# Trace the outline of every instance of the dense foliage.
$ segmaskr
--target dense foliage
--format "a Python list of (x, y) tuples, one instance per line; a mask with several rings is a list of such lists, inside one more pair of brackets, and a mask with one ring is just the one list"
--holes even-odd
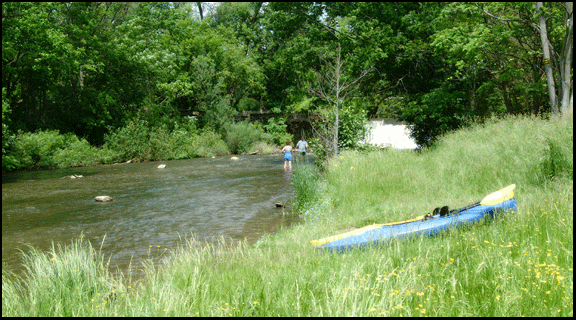
[(325, 60), (339, 47), (346, 69), (341, 75), (343, 81), (352, 81), (370, 70), (354, 92), (344, 100), (335, 100), (338, 106), (365, 112), (368, 117), (387, 117), (405, 120), (414, 125), (417, 144), (428, 145), (444, 132), (465, 126), (473, 119), (505, 114), (534, 114), (567, 113), (572, 111), (572, 3), (346, 3), (234, 3), (109, 3), (95, 2), (81, 3), (10, 2), (2, 4), (2, 80), (3, 170), (14, 169), (16, 161), (13, 142), (17, 132), (36, 132), (48, 130), (74, 134), (94, 146), (103, 146), (106, 135), (125, 130), (139, 121), (146, 121), (149, 128), (174, 133), (174, 126), (187, 116), (197, 117), (196, 129), (216, 133), (224, 142), (236, 134), (241, 111), (261, 111), (273, 114), (287, 130), (279, 135), (301, 135), (286, 122), (293, 113), (314, 114), (324, 106), (322, 100), (309, 93)]

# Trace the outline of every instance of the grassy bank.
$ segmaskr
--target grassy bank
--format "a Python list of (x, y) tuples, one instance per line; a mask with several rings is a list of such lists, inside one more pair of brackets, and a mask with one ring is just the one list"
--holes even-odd
[[(445, 136), (436, 148), (418, 153), (396, 150), (367, 153), (346, 152), (336, 161), (331, 162), (323, 179), (306, 182), (300, 180), (315, 175), (310, 168), (301, 166), (294, 175), (300, 189), (312, 194), (300, 197), (299, 209), (304, 215), (305, 224), (265, 237), (252, 246), (223, 244), (217, 248), (202, 246), (192, 240), (173, 250), (171, 261), (158, 267), (146, 266), (146, 277), (134, 283), (127, 279), (113, 279), (106, 270), (105, 261), (94, 249), (78, 240), (74, 245), (44, 253), (32, 251), (27, 260), (29, 271), (25, 279), (18, 279), (3, 269), (2, 316), (277, 316), (573, 316), (573, 119), (547, 121), (533, 118), (507, 118)], [(463, 206), (511, 183), (517, 183), (518, 213), (471, 226), (454, 229), (436, 237), (421, 237), (405, 240), (395, 240), (380, 246), (336, 254), (313, 249), (309, 241), (375, 222), (393, 221), (425, 213), (440, 205)]]

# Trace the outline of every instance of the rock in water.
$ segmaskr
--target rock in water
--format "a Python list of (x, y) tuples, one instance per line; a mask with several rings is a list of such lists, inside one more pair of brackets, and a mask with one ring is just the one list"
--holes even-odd
[(114, 200), (109, 196), (96, 196), (95, 199), (95, 201), (100, 202), (110, 202)]
[(239, 158), (234, 156), (235, 157), (231, 157), (231, 160), (239, 160)]
[(166, 167), (166, 165), (165, 164), (161, 164), (157, 167), (160, 169), (162, 169)]

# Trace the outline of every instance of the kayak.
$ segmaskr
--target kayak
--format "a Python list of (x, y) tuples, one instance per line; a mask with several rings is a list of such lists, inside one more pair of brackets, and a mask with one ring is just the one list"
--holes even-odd
[(356, 230), (330, 237), (311, 241), (312, 245), (318, 248), (341, 251), (352, 248), (357, 248), (369, 245), (376, 245), (393, 238), (409, 237), (416, 235), (423, 234), (432, 236), (442, 231), (462, 224), (473, 223), (488, 217), (494, 217), (495, 212), (517, 212), (517, 204), (516, 199), (509, 199), (499, 203), (488, 205), (474, 204), (459, 210), (454, 210), (447, 214), (435, 214), (396, 222), (370, 225)]

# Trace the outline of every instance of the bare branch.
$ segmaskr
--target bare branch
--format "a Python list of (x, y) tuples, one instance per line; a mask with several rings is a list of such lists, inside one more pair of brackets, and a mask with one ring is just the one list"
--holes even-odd
[(493, 14), (486, 9), (485, 9), (483, 5), (480, 6), (480, 7), (483, 11), (485, 14), (494, 19), (504, 22), (519, 22), (519, 23), (531, 26), (534, 28), (538, 29), (538, 25), (522, 19), (511, 19), (503, 18)]
[(315, 88), (309, 88), (307, 92), (323, 100), (328, 104), (328, 108), (324, 109), (317, 109), (316, 114), (322, 114), (323, 118), (331, 121), (311, 122), (314, 131), (318, 137), (322, 137), (321, 141), (323, 149), (329, 154), (338, 157), (338, 147), (339, 115), (340, 109), (348, 95), (356, 91), (363, 78), (370, 72), (372, 68), (363, 71), (360, 76), (351, 80), (341, 80), (344, 73), (344, 63), (341, 57), (341, 46), (339, 45), (336, 55), (331, 62), (321, 59), (327, 67), (325, 72), (321, 73), (316, 73), (317, 77), (317, 84)]

